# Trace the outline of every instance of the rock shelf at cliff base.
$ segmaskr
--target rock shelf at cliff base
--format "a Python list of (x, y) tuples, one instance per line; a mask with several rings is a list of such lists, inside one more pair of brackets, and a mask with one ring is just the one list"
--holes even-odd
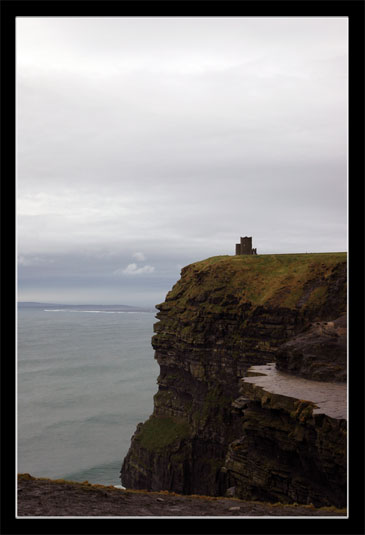
[[(347, 450), (346, 390), (347, 350), (347, 253), (317, 253), (313, 254), (243, 255), (213, 257), (187, 266), (181, 270), (181, 277), (159, 305), (152, 343), (160, 370), (152, 415), (146, 422), (138, 424), (121, 469), (121, 482), (126, 488), (219, 496), (229, 493), (240, 499), (344, 507), (347, 503)], [(265, 376), (247, 377), (251, 367), (266, 366)]]
[[(303, 400), (313, 405), (312, 410), (313, 415), (318, 414), (323, 414), (335, 419), (347, 419), (347, 386), (343, 383), (334, 383), (314, 381), (282, 372), (278, 371), (275, 363), (269, 363), (265, 365), (250, 367), (247, 372), (247, 376), (241, 380), (242, 392), (252, 396), (253, 399), (266, 399), (267, 404), (267, 394), (275, 394), (276, 408), (287, 410), (288, 404), (288, 400), (292, 401), (293, 409), (298, 400)], [(257, 393), (261, 390), (260, 394)]]

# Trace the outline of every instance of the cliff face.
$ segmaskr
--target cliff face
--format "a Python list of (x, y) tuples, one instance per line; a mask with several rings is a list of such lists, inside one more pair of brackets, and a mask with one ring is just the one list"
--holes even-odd
[(237, 494), (242, 498), (286, 502), (311, 503), (316, 506), (340, 504), (346, 506), (346, 385), (339, 383), (317, 382), (278, 372), (274, 363), (268, 365), (249, 368), (246, 377), (241, 379), (241, 397), (236, 402), (236, 410), (241, 413), (243, 424), (241, 437), (230, 444), (223, 469), (230, 473)]
[(325, 321), (312, 323), (308, 330), (295, 336), (282, 345), (276, 353), (276, 362), (278, 369), (312, 379), (323, 381), (337, 381), (342, 382), (346, 381), (347, 345), (347, 315), (343, 315), (333, 321)]
[[(320, 489), (333, 481), (327, 473), (338, 470), (338, 460), (344, 461), (343, 440), (334, 453), (318, 454), (319, 442), (321, 451), (326, 449), (327, 432), (316, 438), (311, 427), (298, 431), (298, 423), (293, 410), (286, 413), (283, 408), (264, 408), (258, 400), (242, 400), (242, 380), (249, 367), (274, 362), (278, 348), (308, 332), (312, 323), (334, 321), (346, 312), (346, 253), (330, 254), (237, 256), (216, 257), (184, 267), (181, 278), (167, 295), (165, 302), (157, 306), (159, 319), (152, 342), (160, 369), (153, 413), (147, 422), (138, 425), (122, 467), (121, 478), (124, 486), (137, 489), (166, 490), (190, 494), (222, 495), (233, 486), (238, 497), (288, 501), (306, 502), (310, 499), (324, 505), (330, 502), (341, 507), (343, 497), (335, 504), (332, 497), (320, 499)], [(279, 495), (268, 481), (279, 464), (286, 464), (284, 471), (291, 473), (294, 465), (296, 478), (306, 485), (314, 465), (320, 472), (313, 492), (295, 492), (281, 484)], [(271, 462), (266, 462), (267, 474), (261, 477), (262, 484), (253, 484), (258, 475), (250, 467), (250, 454), (254, 454), (258, 465), (263, 451)], [(308, 366), (290, 364), (282, 349), (281, 367), (308, 371)], [(271, 451), (265, 451), (269, 436), (272, 440)], [(326, 363), (321, 365), (321, 375), (326, 375)], [(273, 460), (280, 449), (281, 462)], [(345, 477), (342, 470), (339, 475), (342, 484)], [(341, 437), (346, 426), (342, 422)]]

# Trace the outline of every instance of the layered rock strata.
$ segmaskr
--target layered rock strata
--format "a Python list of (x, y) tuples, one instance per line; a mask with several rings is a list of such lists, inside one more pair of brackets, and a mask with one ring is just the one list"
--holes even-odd
[(282, 345), (276, 353), (276, 360), (277, 368), (284, 371), (304, 377), (314, 379), (321, 381), (329, 381), (342, 382), (346, 381), (347, 373), (347, 315), (343, 315), (333, 321), (328, 321), (316, 322), (310, 325), (306, 331), (297, 335)]
[[(188, 266), (181, 271), (181, 278), (167, 295), (165, 302), (157, 306), (159, 319), (152, 342), (160, 369), (153, 413), (145, 423), (138, 425), (121, 470), (122, 484), (128, 488), (155, 490), (167, 490), (188, 494), (223, 495), (230, 487), (235, 486), (237, 495), (276, 500), (277, 494), (269, 492), (267, 496), (250, 483), (249, 473), (241, 477), (237, 464), (246, 462), (238, 460), (237, 441), (246, 440), (249, 426), (253, 423), (253, 411), (250, 419), (238, 400), (240, 393), (240, 379), (244, 377), (249, 367), (274, 362), (277, 350), (284, 344), (310, 329), (310, 325), (316, 322), (331, 321), (346, 313), (346, 254), (331, 254), (235, 256), (216, 257)], [(282, 501), (307, 501), (309, 496), (283, 490), (280, 494)], [(316, 453), (312, 443), (313, 437), (308, 430), (307, 459)], [(287, 434), (296, 434), (296, 424), (288, 420), (286, 426)], [(307, 460), (299, 472), (311, 470), (314, 465)], [(287, 452), (287, 467), (293, 456), (289, 447), (282, 450)], [(278, 430), (272, 429), (274, 441)], [(320, 479), (319, 487), (328, 480)], [(232, 457), (234, 447), (237, 455)], [(283, 419), (281, 412), (277, 419)]]
[(241, 413), (243, 420), (243, 433), (239, 439), (230, 444), (226, 458), (224, 469), (230, 474), (236, 495), (242, 498), (284, 502), (311, 503), (316, 506), (331, 505), (346, 506), (346, 491), (347, 401), (346, 384), (312, 381), (277, 371), (275, 362), (268, 365), (249, 368), (245, 378), (241, 379), (241, 397), (234, 404), (236, 411)]

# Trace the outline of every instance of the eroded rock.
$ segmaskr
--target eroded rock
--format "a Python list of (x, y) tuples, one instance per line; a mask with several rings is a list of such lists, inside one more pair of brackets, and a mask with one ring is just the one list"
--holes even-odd
[(346, 381), (347, 371), (347, 320), (346, 315), (343, 315), (333, 321), (312, 322), (307, 330), (292, 338), (278, 348), (275, 357), (278, 369), (301, 376), (322, 381), (337, 381), (342, 382)]
[(246, 499), (250, 498), (289, 503), (312, 503), (317, 506), (334, 505), (341, 507), (346, 504), (346, 427), (347, 412), (346, 407), (346, 385), (339, 383), (334, 384), (309, 380), (276, 371), (275, 363), (269, 365), (253, 367), (249, 376), (241, 379), (241, 392), (253, 402), (244, 410), (243, 427), (243, 435), (240, 441), (235, 441), (230, 445), (224, 468), (233, 477), (238, 497)]

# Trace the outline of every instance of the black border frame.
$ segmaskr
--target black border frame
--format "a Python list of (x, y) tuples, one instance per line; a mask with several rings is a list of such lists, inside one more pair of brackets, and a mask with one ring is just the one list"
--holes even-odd
[[(2, 475), (1, 479), (2, 499), (2, 534), (25, 533), (98, 533), (102, 534), (125, 533), (244, 533), (319, 534), (323, 533), (355, 535), (365, 534), (364, 507), (364, 366), (362, 358), (364, 344), (364, 234), (364, 205), (356, 206), (356, 200), (363, 199), (364, 165), (364, 31), (365, 5), (363, 0), (283, 0), (279, 1), (261, 0), (137, 0), (133, 1), (113, 0), (56, 0), (3, 0), (0, 5), (1, 13), (2, 119), (1, 123), (2, 143), (2, 242), (5, 252), (2, 307), (4, 314), (2, 325), (3, 358), (1, 362), (3, 383), (2, 394)], [(86, 17), (103, 16), (222, 16), (349, 17), (349, 230), (348, 234), (349, 256), (349, 327), (350, 379), (349, 386), (350, 416), (349, 420), (350, 434), (349, 449), (350, 469), (349, 480), (350, 494), (348, 518), (333, 519), (314, 517), (299, 519), (247, 519), (243, 518), (231, 519), (143, 519), (99, 519), (35, 519), (15, 517), (15, 284), (15, 232), (16, 226), (15, 151), (15, 21), (18, 16)]]

